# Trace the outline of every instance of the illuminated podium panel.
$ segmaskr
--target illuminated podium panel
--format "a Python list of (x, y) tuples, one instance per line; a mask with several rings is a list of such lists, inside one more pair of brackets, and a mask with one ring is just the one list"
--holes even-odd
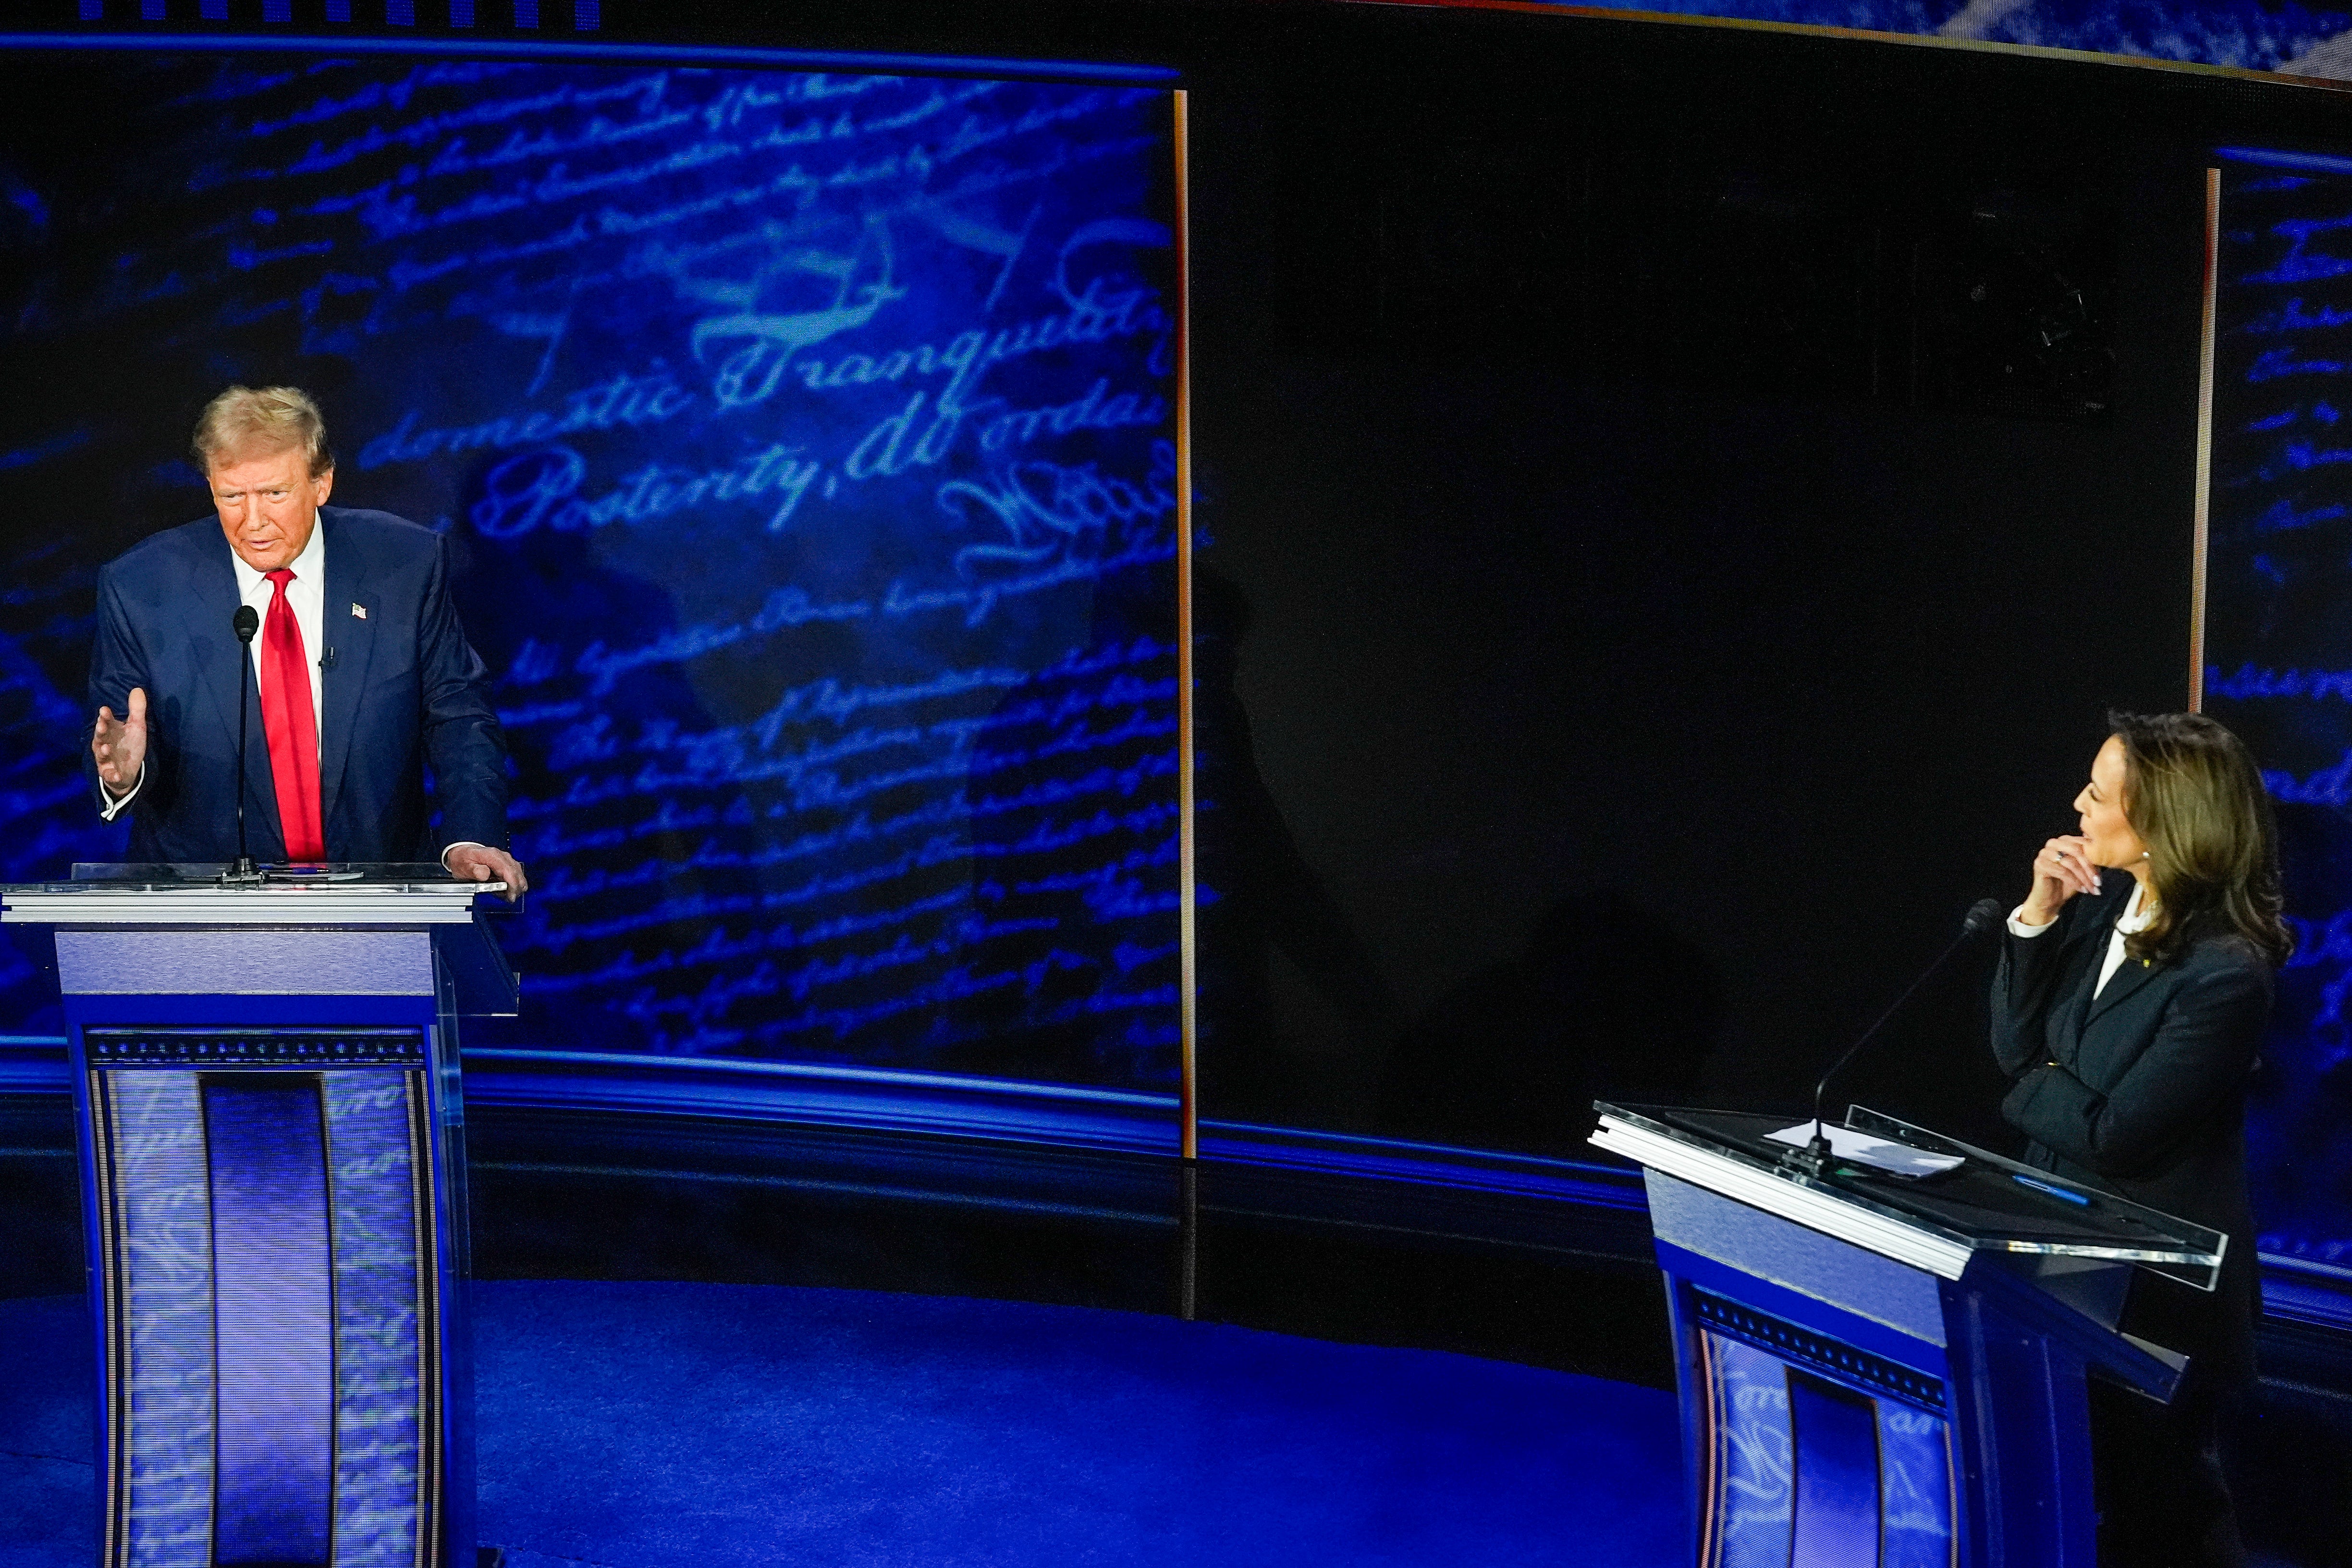
[(1836, 1162), (1820, 1176), (1784, 1162), (1787, 1147), (1766, 1138), (1784, 1119), (1728, 1112), (1603, 1106), (1593, 1142), (1643, 1164), (1657, 1257), (1667, 1281), (1700, 1568), (1984, 1568), (2015, 1563), (2091, 1568), (2096, 1551), (2086, 1380), (2095, 1372), (2160, 1401), (2171, 1398), (2187, 1360), (2116, 1330), (2132, 1272), (2149, 1268), (2210, 1290), (2217, 1281), (2226, 1237), (1857, 1108), (1846, 1127), (1961, 1163), (1921, 1180)]
[(0, 921), (51, 926), (74, 1069), (99, 1358), (103, 1568), (471, 1568), (475, 1557), (462, 1119), (456, 1019), (462, 1013), (511, 1012), (515, 981), (474, 915), (480, 885), (454, 883), (438, 867), (373, 867), (252, 886), (221, 887), (207, 868), (95, 868), (104, 879), (0, 889)]

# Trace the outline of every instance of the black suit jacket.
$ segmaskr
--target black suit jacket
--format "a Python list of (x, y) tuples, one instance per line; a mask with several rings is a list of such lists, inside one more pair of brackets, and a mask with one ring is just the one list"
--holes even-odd
[[(323, 506), (318, 514), (327, 552), (322, 648), (306, 650), (320, 668), (321, 815), (328, 858), (349, 861), (430, 860), (453, 841), (506, 847), (506, 746), (488, 695), (485, 667), (465, 638), (449, 595), (440, 537), (388, 513)], [(239, 598), (230, 550), (218, 521), (209, 517), (152, 536), (100, 570), (88, 705), (123, 714), (131, 688), (147, 689), (150, 730), (144, 778), (131, 805), (132, 860), (165, 862), (223, 862), (235, 857), (238, 668), (248, 657), (231, 629)], [(247, 836), (257, 859), (283, 860), (283, 838), (255, 680), (246, 682)], [(431, 765), (443, 821), (432, 830), (422, 773)], [(94, 793), (99, 788), (85, 736), (84, 763)]]
[(2001, 1107), (2006, 1120), (2032, 1139), (2028, 1159), (2045, 1169), (2228, 1234), (2222, 1281), (2210, 1296), (2145, 1273), (2135, 1280), (2125, 1325), (2132, 1332), (2197, 1358), (2206, 1378), (2233, 1383), (2252, 1375), (2260, 1287), (2244, 1161), (2244, 1094), (2273, 1007), (2273, 965), (2249, 943), (2233, 934), (2201, 935), (2170, 963), (2147, 964), (2127, 956), (2103, 992), (2092, 995), (2116, 921), (2128, 905), (2133, 879), (2110, 870), (2105, 893), (2070, 900), (2052, 930), (2032, 939), (2007, 935), (1992, 989), (1992, 1040), (1998, 1062), (2013, 1081)]

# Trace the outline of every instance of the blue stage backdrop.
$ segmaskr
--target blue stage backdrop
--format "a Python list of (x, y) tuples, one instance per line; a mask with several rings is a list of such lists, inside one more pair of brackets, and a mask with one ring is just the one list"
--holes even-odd
[(2288, 906), (2298, 948), (2281, 977), (2279, 1006), (2254, 1100), (2249, 1147), (2263, 1249), (2352, 1266), (2352, 159), (2232, 149), (2223, 154), (2206, 707), (2239, 731), (2262, 761), (2281, 822)]
[[(335, 501), (391, 510), (444, 532), (515, 756), (514, 843), (535, 879), (527, 911), (501, 928), (528, 1000), (509, 1043), (561, 1048), (847, 1062), (1154, 1089), (1173, 1088), (1178, 1034), (1172, 96), (1151, 85), (457, 59), (64, 55), (18, 60), (40, 83), (0, 112), (0, 286), (14, 388), (2, 395), (0, 876), (36, 879), (123, 853), (121, 833), (98, 826), (78, 770), (94, 569), (145, 532), (209, 510), (184, 442), (200, 403), (227, 382), (299, 381), (321, 395), (340, 457)], [(38, 1009), (39, 979), (11, 953), (4, 999), (19, 1020)]]

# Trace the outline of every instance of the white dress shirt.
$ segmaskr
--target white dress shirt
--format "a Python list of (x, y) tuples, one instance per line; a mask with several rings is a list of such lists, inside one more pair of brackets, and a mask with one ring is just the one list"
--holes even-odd
[[(314, 525), (302, 552), (289, 564), (294, 574), (284, 589), (300, 635), (308, 672), (315, 736), (323, 742), (322, 707), (323, 679), (318, 665), (325, 651), (322, 628), (324, 592), (325, 528)], [(232, 566), (239, 584), (241, 602), (255, 608), (262, 626), (249, 647), (257, 691), (261, 676), (261, 662), (270, 608), (278, 590), (266, 575), (232, 553)]]
[[(2155, 910), (2147, 907), (2147, 884), (2137, 882), (2126, 910), (2116, 921), (2094, 993), (2095, 999), (2126, 959), (2126, 938), (2143, 930), (2153, 921)], [(2025, 906), (2021, 904), (2009, 919), (2008, 928), (2011, 934), (2023, 938), (2035, 938), (2054, 928), (2056, 921), (2042, 926), (2026, 925), (2020, 918)]]

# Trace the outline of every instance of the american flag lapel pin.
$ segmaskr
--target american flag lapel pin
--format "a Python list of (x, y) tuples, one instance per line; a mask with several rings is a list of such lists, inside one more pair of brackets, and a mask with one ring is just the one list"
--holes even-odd
[(352, 617), (363, 621), (368, 618), (368, 613), (365, 607), (355, 602), (350, 605)]

